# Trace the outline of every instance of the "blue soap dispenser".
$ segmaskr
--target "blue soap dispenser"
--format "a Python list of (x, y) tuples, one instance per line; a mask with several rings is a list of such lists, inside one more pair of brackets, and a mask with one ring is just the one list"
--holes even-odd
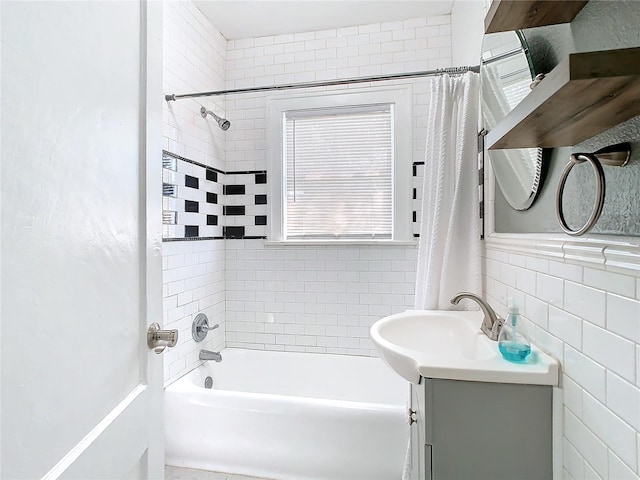
[(530, 343), (524, 334), (524, 327), (520, 321), (520, 317), (518, 308), (515, 304), (512, 299), (508, 299), (508, 315), (498, 338), (498, 348), (503, 357), (508, 361), (520, 363), (526, 361), (531, 352), (531, 347)]

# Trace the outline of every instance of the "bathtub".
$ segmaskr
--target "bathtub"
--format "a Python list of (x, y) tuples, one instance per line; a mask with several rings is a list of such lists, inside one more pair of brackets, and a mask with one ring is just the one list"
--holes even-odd
[[(407, 383), (376, 358), (317, 354), (224, 349), (222, 363), (207, 362), (166, 388), (165, 397), (166, 465), (254, 476), (279, 480), (400, 480), (409, 435), (406, 417)], [(213, 389), (204, 389), (206, 376), (213, 377)]]

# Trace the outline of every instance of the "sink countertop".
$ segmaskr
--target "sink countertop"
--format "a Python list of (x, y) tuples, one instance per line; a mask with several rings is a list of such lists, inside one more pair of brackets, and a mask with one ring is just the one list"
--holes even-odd
[(371, 338), (383, 361), (406, 380), (418, 384), (420, 377), (483, 382), (542, 385), (557, 386), (559, 381), (559, 365), (557, 361), (532, 344), (532, 351), (527, 361), (520, 363), (509, 362), (501, 356), (498, 350), (497, 342), (489, 340), (479, 329), (484, 315), (478, 311), (445, 311), (410, 310), (386, 317), (375, 323), (371, 328)]

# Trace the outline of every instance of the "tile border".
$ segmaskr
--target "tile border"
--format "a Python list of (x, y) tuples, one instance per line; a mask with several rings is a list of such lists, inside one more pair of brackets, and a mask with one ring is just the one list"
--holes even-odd
[(640, 276), (640, 237), (612, 237), (608, 236), (596, 237), (590, 237), (578, 240), (561, 235), (529, 234), (503, 234), (493, 233), (486, 238), (485, 243), (486, 250), (498, 250), (510, 253), (534, 256), (623, 274), (635, 276)]

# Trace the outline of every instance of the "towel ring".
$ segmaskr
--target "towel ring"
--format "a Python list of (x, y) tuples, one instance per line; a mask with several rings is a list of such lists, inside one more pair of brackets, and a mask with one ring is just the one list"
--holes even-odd
[[(556, 200), (556, 208), (557, 218), (563, 231), (569, 235), (574, 236), (580, 236), (591, 230), (598, 220), (602, 212), (605, 198), (605, 179), (602, 164), (610, 166), (623, 166), (627, 164), (630, 157), (630, 144), (624, 143), (604, 148), (594, 153), (575, 153), (570, 156), (570, 161), (565, 167), (561, 175), (557, 191)], [(596, 176), (596, 196), (593, 208), (590, 216), (586, 223), (579, 229), (573, 230), (568, 226), (564, 217), (562, 202), (565, 184), (569, 174), (573, 167), (586, 161), (590, 163)]]
[[(563, 231), (572, 236), (580, 236), (589, 231), (595, 225), (599, 218), (604, 204), (605, 190), (605, 185), (604, 172), (602, 167), (596, 156), (592, 154), (579, 153), (577, 154), (572, 154), (570, 161), (563, 170), (558, 187), (556, 199), (556, 211), (558, 220)], [(585, 224), (579, 230), (572, 230), (566, 223), (563, 212), (562, 201), (565, 186), (567, 178), (573, 167), (586, 161), (589, 162), (593, 168), (596, 175), (596, 197), (593, 209), (589, 218)]]

